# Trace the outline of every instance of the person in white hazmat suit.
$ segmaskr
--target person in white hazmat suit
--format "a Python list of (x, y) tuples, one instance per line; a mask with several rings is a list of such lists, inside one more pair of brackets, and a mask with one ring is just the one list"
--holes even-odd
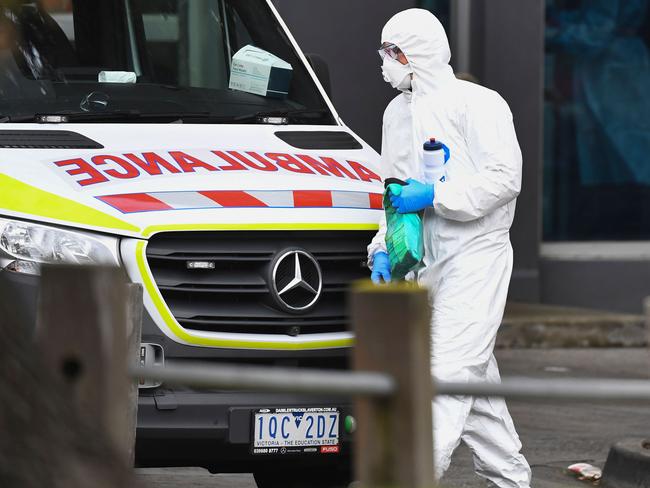
[[(400, 196), (392, 196), (392, 204), (400, 213), (424, 210), (424, 235), (425, 255), (422, 269), (417, 274), (418, 283), (429, 288), (432, 306), (432, 373), (437, 380), (460, 382), (484, 381), (499, 382), (500, 377), (493, 351), (497, 331), (503, 316), (514, 257), (509, 236), (521, 183), (522, 158), (508, 105), (497, 93), (478, 85), (456, 79), (449, 64), (451, 53), (444, 28), (432, 13), (421, 9), (408, 9), (388, 20), (382, 32), (380, 55), (384, 58), (382, 69), (385, 79), (402, 92), (390, 102), (384, 114), (381, 168), (384, 177), (395, 177), (409, 182)], [(436, 478), (440, 478), (448, 467), (454, 450), (462, 440), (472, 449), (476, 473), (487, 479), (491, 487), (530, 487), (531, 472), (528, 463), (520, 452), (521, 444), (504, 400), (500, 398), (475, 398), (467, 396), (440, 396), (434, 400), (434, 445)], [(447, 179), (434, 185), (424, 183), (422, 147), (432, 136), (446, 144), (451, 156), (446, 165)], [(384, 220), (368, 249), (373, 282), (390, 281), (390, 269), (386, 252)]]

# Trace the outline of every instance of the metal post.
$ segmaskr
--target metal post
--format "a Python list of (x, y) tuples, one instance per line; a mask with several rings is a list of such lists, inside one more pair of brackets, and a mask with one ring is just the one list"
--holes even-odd
[(403, 488), (429, 488), (434, 486), (432, 424), (432, 386), (430, 366), (430, 308), (426, 290), (407, 284), (399, 284), (377, 287), (366, 281), (355, 284), (351, 298), (352, 321), (357, 340), (354, 355), (355, 370), (383, 373), (395, 378), (397, 393), (388, 398), (359, 396), (355, 399), (355, 409), (358, 425), (355, 442), (356, 477), (364, 488), (398, 487)]
[(451, 3), (451, 17), (452, 51), (455, 62), (455, 67), (457, 72), (471, 73), (471, 37), (472, 33), (471, 24), (471, 11), (472, 9), (471, 0), (457, 0)]

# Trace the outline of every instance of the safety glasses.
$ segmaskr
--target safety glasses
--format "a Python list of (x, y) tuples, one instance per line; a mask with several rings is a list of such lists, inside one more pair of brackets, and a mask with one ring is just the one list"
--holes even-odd
[(391, 43), (384, 43), (378, 51), (378, 53), (383, 62), (386, 56), (396, 60), (401, 52), (401, 50), (395, 45)]

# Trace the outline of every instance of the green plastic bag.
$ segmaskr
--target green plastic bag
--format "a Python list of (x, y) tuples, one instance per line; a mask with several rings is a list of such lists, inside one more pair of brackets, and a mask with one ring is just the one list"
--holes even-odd
[(410, 272), (419, 269), (424, 254), (422, 217), (420, 213), (413, 213), (399, 214), (392, 206), (390, 200), (390, 194), (399, 195), (405, 182), (391, 178), (386, 180), (386, 188), (383, 199), (387, 225), (387, 230), (385, 239), (391, 267), (391, 279), (396, 280), (402, 280)]

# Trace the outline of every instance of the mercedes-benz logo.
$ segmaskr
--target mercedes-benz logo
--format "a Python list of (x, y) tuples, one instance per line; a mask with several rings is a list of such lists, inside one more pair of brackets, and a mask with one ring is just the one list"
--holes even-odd
[(314, 257), (306, 251), (298, 249), (291, 249), (283, 252), (278, 256), (273, 265), (271, 277), (272, 294), (278, 304), (288, 311), (295, 312), (304, 312), (314, 306), (320, 297), (322, 289), (322, 275), (320, 267)]

